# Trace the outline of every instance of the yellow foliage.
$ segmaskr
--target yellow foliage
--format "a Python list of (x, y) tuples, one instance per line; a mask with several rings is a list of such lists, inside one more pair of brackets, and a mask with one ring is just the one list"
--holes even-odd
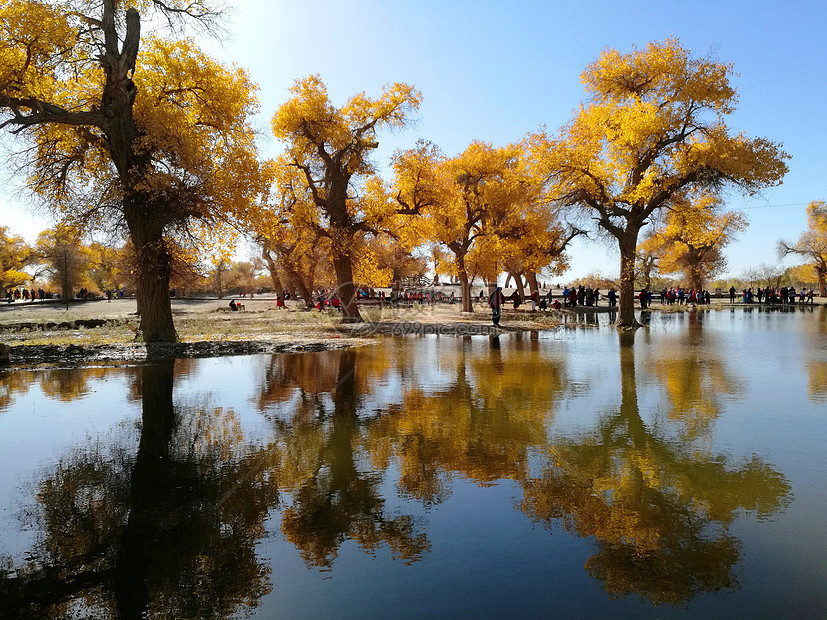
[[(225, 67), (203, 54), (191, 39), (165, 40), (149, 34), (142, 40), (132, 76), (135, 102), (130, 111), (136, 124), (136, 136), (118, 152), (113, 143), (122, 138), (101, 112), (102, 91), (108, 83), (101, 60), (102, 6), (88, 8), (88, 14), (80, 14), (61, 3), (41, 3), (30, 0), (4, 0), (0, 6), (0, 102), (11, 109), (28, 108), (32, 114), (59, 106), (66, 113), (47, 115), (31, 126), (27, 134), (36, 142), (28, 185), (64, 215), (86, 225), (104, 222), (129, 194), (142, 193), (163, 204), (158, 220), (181, 227), (194, 218), (209, 224), (245, 209), (252, 196), (262, 188), (249, 116), (257, 111), (256, 87), (239, 67)], [(201, 2), (172, 1), (166, 6), (193, 15), (207, 15), (210, 9)], [(116, 20), (131, 6), (142, 12), (157, 8), (151, 1), (115, 2)], [(130, 117), (123, 117), (121, 127), (129, 127)], [(124, 170), (124, 157), (134, 165)]]
[(4, 293), (7, 287), (14, 287), (25, 283), (32, 277), (22, 269), (31, 259), (31, 250), (22, 237), (8, 234), (8, 227), (0, 225), (0, 294)]
[(799, 282), (806, 285), (811, 285), (818, 282), (818, 274), (814, 264), (805, 264), (791, 267), (790, 270), (790, 275)]
[[(655, 212), (670, 207), (675, 197), (689, 191), (730, 184), (749, 192), (779, 184), (787, 170), (785, 162), (789, 157), (778, 144), (763, 138), (750, 138), (729, 132), (724, 120), (734, 109), (736, 94), (730, 82), (732, 67), (709, 58), (693, 58), (677, 39), (668, 39), (625, 54), (608, 48), (581, 74), (589, 100), (575, 114), (574, 118), (554, 139), (541, 132), (527, 138), (536, 174), (547, 179), (549, 193), (568, 205), (578, 208), (618, 240), (621, 259), (621, 299), (631, 300), (634, 283), (634, 255), (639, 232)], [(622, 302), (618, 324), (635, 323), (631, 302)]]
[(320, 154), (320, 149), (328, 157), (339, 156), (348, 175), (373, 171), (366, 155), (378, 145), (375, 138), (376, 129), (382, 127), (397, 128), (403, 126), (410, 113), (417, 110), (421, 101), (421, 94), (411, 86), (400, 83), (385, 87), (379, 99), (370, 99), (363, 93), (356, 94), (341, 108), (335, 108), (328, 98), (327, 89), (318, 74), (297, 81), (290, 90), (294, 97), (279, 108), (272, 120), (272, 129), (276, 137), (287, 142), (289, 157), (300, 165), (324, 165), (326, 157)]
[(732, 211), (721, 213), (719, 197), (705, 192), (695, 199), (682, 195), (675, 198), (662, 227), (638, 246), (638, 250), (659, 256), (658, 270), (664, 274), (683, 272), (695, 290), (703, 289), (704, 283), (712, 279), (727, 264), (720, 251), (733, 239), (735, 234), (746, 229), (747, 221), (742, 212)]
[(809, 282), (817, 282), (822, 296), (827, 295), (827, 285), (825, 281), (827, 277), (827, 204), (823, 201), (813, 201), (807, 206), (808, 225), (807, 229), (800, 237), (796, 245), (791, 245), (783, 241), (779, 242), (779, 250), (781, 254), (798, 254), (811, 260), (810, 264), (815, 274), (815, 279), (810, 276)]
[(22, 99), (33, 97), (46, 100), (52, 99), (61, 82), (57, 69), (61, 62), (73, 60), (73, 49), (81, 35), (78, 21), (61, 12), (53, 5), (32, 0), (1, 0), (0, 5), (0, 95)]

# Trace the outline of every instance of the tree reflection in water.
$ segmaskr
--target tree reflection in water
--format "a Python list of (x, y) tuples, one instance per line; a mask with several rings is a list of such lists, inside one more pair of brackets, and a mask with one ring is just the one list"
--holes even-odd
[(811, 400), (821, 402), (827, 401), (827, 306), (822, 306), (817, 309), (818, 317), (814, 333), (808, 336), (818, 340), (817, 344), (806, 348), (808, 355), (805, 361), (808, 373), (808, 390)]
[[(39, 487), (35, 525), (43, 537), (21, 566), (0, 563), (0, 598), (9, 617), (63, 617), (71, 614), (132, 617), (227, 617), (254, 606), (270, 588), (269, 565), (258, 560), (254, 551), (269, 512), (287, 495), (280, 513), (280, 529), (310, 567), (330, 569), (348, 539), (369, 553), (384, 548), (406, 563), (424, 559), (432, 548), (422, 521), (387, 509), (384, 480), (395, 475), (398, 495), (428, 507), (450, 500), (454, 479), (470, 480), (483, 487), (511, 479), (523, 487), (522, 512), (547, 527), (559, 522), (569, 533), (594, 539), (595, 549), (585, 568), (613, 597), (636, 593), (656, 603), (684, 604), (699, 592), (738, 587), (734, 572), (742, 545), (729, 531), (736, 514), (746, 510), (773, 515), (789, 501), (791, 487), (783, 475), (755, 456), (744, 461), (698, 449), (698, 443), (709, 437), (718, 402), (699, 407), (672, 396), (672, 390), (706, 390), (711, 384), (736, 393), (741, 387), (718, 359), (687, 369), (666, 355), (643, 367), (663, 381), (670, 396), (670, 420), (647, 426), (639, 409), (633, 332), (620, 331), (620, 403), (597, 417), (593, 427), (546, 444), (558, 408), (570, 386), (567, 356), (532, 333), (487, 339), (387, 340), (374, 347), (322, 354), (278, 355), (266, 358), (255, 403), (275, 430), (268, 446), (254, 449), (243, 438), (233, 411), (172, 402), (176, 368), (166, 361), (137, 368), (132, 393), (142, 404), (141, 431), (134, 456), (125, 447), (111, 454), (97, 444), (65, 456)], [(87, 390), (81, 379), (65, 376), (49, 380), (76, 394)], [(668, 431), (677, 424), (684, 431), (679, 442)]]
[(684, 438), (690, 440), (701, 438), (709, 434), (710, 426), (720, 413), (720, 402), (723, 397), (743, 394), (744, 383), (733, 376), (714, 344), (704, 337), (703, 323), (708, 312), (694, 310), (689, 312), (687, 329), (676, 336), (660, 338), (656, 350), (647, 365), (648, 370), (663, 384), (669, 405), (669, 418), (681, 424)]
[[(264, 517), (278, 502), (277, 488), (262, 476), (255, 451), (228, 458), (227, 442), (239, 442), (230, 411), (199, 411), (173, 405), (174, 362), (164, 361), (140, 367), (140, 390), (142, 409), (140, 440), (134, 459), (124, 453), (109, 455), (95, 445), (62, 458), (52, 476), (41, 483), (37, 499), (41, 509), (36, 518), (44, 537), (21, 566), (0, 569), (0, 599), (7, 617), (65, 617), (73, 614), (121, 618), (166, 617), (224, 618), (255, 605), (269, 589), (269, 567), (258, 563), (254, 543), (262, 535)], [(203, 422), (181, 423), (189, 418), (201, 418)]]
[(727, 531), (738, 509), (753, 510), (764, 516), (780, 509), (789, 501), (790, 486), (784, 476), (756, 457), (734, 464), (727, 456), (697, 453), (690, 442), (670, 442), (661, 436), (661, 429), (644, 425), (638, 406), (634, 348), (635, 331), (619, 330), (620, 345), (621, 405), (601, 416), (598, 426), (585, 434), (554, 443), (551, 451), (556, 456), (539, 478), (523, 481), (525, 492), (522, 508), (527, 515), (548, 527), (558, 519), (569, 533), (595, 538), (597, 549), (585, 566), (589, 574), (602, 581), (611, 596), (638, 594), (654, 602), (676, 604), (687, 602), (699, 592), (738, 587), (733, 568), (740, 557), (740, 542)]
[[(284, 383), (273, 393), (271, 381), (265, 380), (268, 397), (258, 399), (271, 405), (278, 403), (279, 398), (300, 404), (292, 421), (277, 420), (278, 439), (272, 455), (278, 458), (282, 484), (292, 495), (292, 503), (283, 510), (281, 529), (286, 538), (298, 548), (303, 559), (310, 566), (329, 568), (337, 556), (339, 548), (345, 540), (354, 540), (367, 552), (383, 546), (389, 547), (394, 558), (410, 562), (418, 560), (431, 547), (427, 537), (415, 519), (408, 515), (389, 516), (384, 512), (385, 498), (380, 494), (381, 474), (356, 465), (359, 458), (358, 449), (365, 427), (372, 423), (372, 418), (358, 415), (364, 380), (377, 381), (386, 367), (379, 356), (365, 354), (357, 366), (357, 352), (349, 350), (330, 355), (305, 357), (300, 361), (307, 366), (291, 377), (292, 390), (286, 390)], [(278, 356), (268, 376), (285, 374), (285, 367), (296, 361), (295, 356)], [(309, 400), (302, 380), (312, 380), (318, 388), (317, 377), (326, 377), (322, 384), (327, 393), (314, 392)], [(334, 382), (330, 381), (330, 359), (338, 364)], [(315, 414), (311, 420), (305, 404), (312, 401)], [(293, 399), (296, 388), (302, 392), (297, 402)], [(314, 364), (328, 367), (314, 372)]]

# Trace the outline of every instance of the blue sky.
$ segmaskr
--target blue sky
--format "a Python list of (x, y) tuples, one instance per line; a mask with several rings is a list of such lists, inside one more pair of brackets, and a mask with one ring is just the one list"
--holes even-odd
[[(625, 52), (654, 40), (676, 37), (696, 55), (711, 55), (734, 66), (739, 105), (728, 121), (732, 130), (781, 142), (793, 158), (783, 185), (753, 197), (730, 194), (726, 206), (744, 210), (752, 225), (727, 251), (732, 276), (762, 262), (777, 263), (775, 247), (779, 237), (794, 241), (806, 226), (805, 205), (813, 200), (827, 199), (823, 178), (827, 165), (827, 125), (824, 112), (827, 47), (823, 43), (827, 3), (797, 2), (785, 6), (778, 2), (580, 1), (576, 2), (329, 0), (245, 0), (238, 2), (227, 25), (232, 37), (222, 44), (204, 39), (199, 43), (218, 58), (245, 67), (260, 86), (261, 113), (258, 118), (263, 156), (274, 155), (280, 147), (269, 135), (269, 121), (276, 108), (289, 97), (288, 89), (296, 78), (319, 72), (335, 104), (342, 104), (357, 91), (376, 97), (384, 84), (401, 81), (416, 85), (424, 99), (414, 125), (394, 134), (380, 134), (376, 162), (384, 167), (394, 149), (411, 147), (419, 137), (435, 142), (449, 155), (461, 152), (474, 139), (505, 145), (544, 125), (553, 131), (567, 122), (585, 95), (578, 76), (608, 46)], [(572, 267), (562, 280), (597, 270), (608, 275), (617, 273), (617, 255), (611, 244), (586, 242), (572, 249)], [(50, 222), (33, 218), (29, 211), (0, 206), (0, 221), (31, 240)]]

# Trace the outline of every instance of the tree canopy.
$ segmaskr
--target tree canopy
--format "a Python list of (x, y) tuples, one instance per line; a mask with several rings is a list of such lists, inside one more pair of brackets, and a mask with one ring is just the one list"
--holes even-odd
[(290, 186), (295, 198), (295, 206), (305, 209), (306, 219), (319, 235), (330, 239), (332, 260), (345, 321), (362, 321), (356, 305), (353, 268), (355, 243), (361, 233), (378, 233), (384, 224), (383, 220), (397, 213), (396, 207), (383, 200), (371, 200), (366, 190), (369, 179), (375, 175), (375, 169), (369, 158), (371, 152), (378, 147), (377, 130), (403, 127), (419, 106), (422, 95), (411, 86), (399, 83), (386, 87), (380, 97), (372, 99), (361, 93), (353, 96), (339, 109), (329, 99), (326, 87), (317, 74), (297, 81), (291, 89), (293, 97), (278, 109), (272, 120), (273, 134), (286, 143), (286, 152), (278, 164), (295, 168), (298, 174), (292, 175)]
[(802, 233), (797, 243), (793, 244), (783, 241), (779, 241), (779, 254), (783, 256), (794, 254), (807, 257), (816, 273), (821, 297), (827, 296), (827, 203), (823, 201), (812, 201), (807, 208), (808, 227), (806, 231)]
[(658, 256), (658, 271), (663, 274), (681, 273), (686, 277), (691, 288), (700, 293), (708, 282), (725, 269), (726, 263), (722, 250), (737, 234), (746, 228), (747, 220), (741, 212), (733, 211), (721, 212), (719, 197), (705, 193), (697, 199), (687, 198), (683, 200), (676, 199), (672, 208), (667, 211), (665, 224), (638, 246), (645, 254)]
[(24, 284), (32, 277), (22, 269), (31, 261), (31, 250), (22, 237), (10, 234), (7, 226), (0, 226), (0, 292), (5, 292), (7, 288)]
[(590, 99), (576, 113), (574, 119), (553, 138), (541, 132), (531, 139), (538, 167), (545, 171), (553, 194), (585, 216), (596, 221), (599, 227), (617, 241), (621, 258), (621, 300), (617, 326), (634, 326), (634, 258), (639, 232), (657, 211), (668, 208), (687, 191), (704, 188), (717, 192), (730, 185), (751, 192), (780, 183), (788, 168), (783, 161), (789, 157), (778, 144), (765, 138), (752, 138), (731, 132), (724, 121), (735, 109), (736, 92), (730, 81), (733, 67), (706, 57), (695, 58), (674, 38), (625, 53), (607, 48), (582, 74), (581, 80)]
[(103, 0), (99, 3), (5, 0), (0, 7), (0, 28), (4, 43), (0, 51), (0, 126), (20, 135), (29, 147), (20, 153), (20, 162), (28, 172), (28, 186), (62, 218), (81, 223), (87, 228), (98, 226), (132, 240), (138, 277), (138, 299), (145, 341), (176, 340), (169, 303), (170, 245), (200, 234), (200, 226), (208, 226), (244, 206), (259, 187), (256, 153), (248, 118), (256, 109), (255, 90), (245, 71), (217, 63), (202, 53), (191, 39), (166, 38), (150, 33), (142, 37), (141, 24), (154, 14), (173, 23), (186, 16), (208, 24), (217, 15), (212, 3), (199, 0), (194, 2), (146, 0), (134, 3)]

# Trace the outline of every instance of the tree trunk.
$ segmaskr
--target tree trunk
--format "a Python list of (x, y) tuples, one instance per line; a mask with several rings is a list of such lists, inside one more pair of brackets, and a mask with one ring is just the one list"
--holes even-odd
[(311, 287), (307, 285), (306, 279), (300, 269), (296, 267), (297, 262), (293, 257), (296, 248), (291, 249), (279, 249), (279, 255), (290, 295), (294, 299), (302, 298), (307, 309), (311, 309), (314, 307), (313, 298)]
[(459, 278), (461, 287), (462, 307), (462, 312), (472, 313), (474, 312), (471, 294), (471, 289), (469, 279), (467, 273), (464, 268), (459, 271)]
[(703, 278), (700, 272), (700, 268), (689, 268), (690, 284), (690, 288), (696, 291), (699, 295), (703, 289)]
[(509, 286), (509, 284), (512, 278), (512, 276), (510, 273), (506, 273), (506, 278), (504, 284), (504, 288), (508, 288)]
[(291, 283), (291, 294), (295, 299), (296, 295), (296, 288), (304, 301), (306, 308), (311, 309), (315, 306), (314, 305), (311, 292), (307, 286), (302, 276), (290, 265), (289, 261), (284, 261), (283, 263), (286, 274)]
[(215, 280), (218, 297), (219, 300), (223, 299), (223, 289), (222, 274), (224, 263), (222, 259), (218, 264), (216, 268), (216, 278)]
[(521, 303), (525, 303), (525, 291), (523, 282), (522, 278), (520, 274), (514, 274), (514, 278), (516, 287)]
[(177, 342), (177, 335), (172, 317), (169, 287), (171, 268), (171, 258), (160, 227), (149, 225), (133, 218), (129, 223), (130, 233), (135, 251), (137, 267), (137, 296), (141, 319), (140, 328), (145, 343), (162, 342)]
[(621, 261), (619, 295), (619, 312), (616, 327), (640, 327), (635, 317), (635, 252), (637, 240), (637, 230), (632, 233), (628, 231), (624, 236), (618, 238)]
[(529, 286), (531, 292), (536, 291), (539, 293), (540, 288), (538, 284), (536, 272), (530, 271), (526, 273), (526, 279)]
[(363, 321), (356, 302), (356, 292), (353, 280), (353, 274), (351, 257), (347, 254), (343, 252), (334, 253), (333, 262), (335, 272), (337, 280), (337, 292), (340, 299), (344, 323), (355, 323)]
[(688, 249), (688, 265), (687, 272), (690, 282), (690, 288), (699, 294), (703, 289), (703, 260), (705, 252), (701, 249), (696, 248), (690, 245)]
[(827, 265), (821, 268), (820, 269), (817, 265), (816, 269), (818, 278), (818, 283), (819, 291), (821, 298), (827, 297)]
[(265, 248), (264, 248), (261, 255), (267, 265), (272, 284), (277, 295), (281, 295), (284, 289), (279, 275), (277, 266), (269, 251)]
[[(394, 301), (398, 299), (402, 288), (401, 278), (401, 274), (399, 269), (396, 265), (392, 269), (391, 299)], [(435, 282), (437, 279), (435, 276)]]

